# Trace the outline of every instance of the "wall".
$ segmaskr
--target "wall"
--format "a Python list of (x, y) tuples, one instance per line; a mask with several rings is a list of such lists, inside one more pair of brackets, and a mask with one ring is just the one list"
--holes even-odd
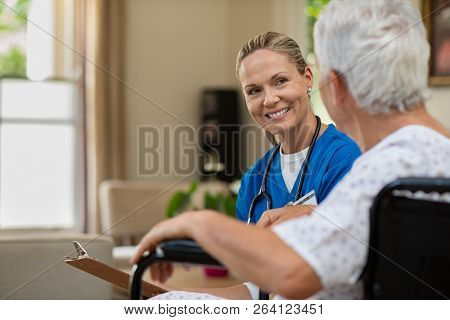
[[(305, 23), (305, 19), (301, 13), (303, 10), (304, 1), (294, 0), (230, 0), (229, 23), (229, 40), (229, 58), (227, 66), (229, 73), (230, 82), (239, 87), (235, 72), (235, 64), (237, 53), (246, 41), (255, 35), (271, 30), (283, 33), (288, 35), (301, 43), (306, 36)], [(254, 123), (246, 109), (244, 101), (242, 99), (242, 111), (241, 115), (244, 123)]]
[[(428, 110), (432, 115), (438, 119), (450, 130), (450, 87), (429, 87), (429, 93), (430, 97), (426, 104)], [(422, 9), (422, 0), (411, 0), (414, 6), (420, 10)]]
[[(295, 12), (302, 12), (299, 8), (302, 2), (295, 0), (190, 0), (185, 1), (173, 0), (131, 0), (126, 2), (127, 26), (126, 31), (126, 73), (125, 80), (129, 87), (125, 92), (126, 152), (126, 179), (147, 179), (137, 174), (137, 129), (139, 125), (170, 125), (185, 124), (198, 127), (200, 93), (202, 88), (217, 86), (240, 88), (234, 73), (236, 55), (243, 43), (253, 35), (270, 30), (284, 32), (299, 39), (302, 32), (297, 26), (300, 22)], [(155, 179), (177, 181), (179, 177), (172, 175), (157, 175)], [(252, 122), (245, 107), (242, 102), (241, 115), (245, 122)], [(174, 157), (170, 157), (164, 161), (172, 161)]]
[(427, 108), (432, 115), (438, 119), (450, 130), (450, 87), (430, 87), (430, 98), (427, 102)]
[(228, 18), (229, 4), (227, 0), (191, 0), (187, 1), (169, 0), (132, 0), (126, 2), (127, 23), (126, 36), (126, 81), (133, 89), (127, 89), (125, 97), (126, 137), (126, 178), (137, 179), (137, 126), (142, 125), (172, 125), (184, 124), (198, 126), (199, 109), (198, 105), (200, 89), (206, 86), (229, 86), (229, 82), (226, 62), (228, 58)]

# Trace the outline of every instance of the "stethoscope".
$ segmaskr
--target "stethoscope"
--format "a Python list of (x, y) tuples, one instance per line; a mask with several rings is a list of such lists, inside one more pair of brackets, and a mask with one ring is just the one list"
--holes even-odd
[[(251, 219), (253, 216), (254, 209), (258, 200), (264, 198), (267, 204), (267, 210), (270, 210), (272, 207), (272, 202), (271, 198), (266, 189), (266, 183), (271, 165), (276, 154), (279, 150), (282, 144), (278, 144), (274, 149), (269, 157), (267, 165), (264, 172), (263, 178), (259, 192), (253, 199), (249, 208), (247, 224), (250, 224)], [(303, 166), (302, 165), (302, 170), (299, 184), (294, 202), (301, 198), (300, 196), (308, 168), (309, 161), (319, 134), (321, 125), (321, 119), (316, 114), (316, 126), (314, 134)]]

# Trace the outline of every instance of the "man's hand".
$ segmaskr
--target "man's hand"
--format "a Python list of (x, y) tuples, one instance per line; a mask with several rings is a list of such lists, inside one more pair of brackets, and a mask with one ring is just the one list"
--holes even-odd
[(158, 263), (153, 263), (150, 267), (150, 273), (152, 280), (157, 281), (161, 282), (159, 283), (164, 283), (170, 278), (173, 273), (173, 267), (172, 263), (168, 262), (156, 262)]
[(134, 264), (137, 263), (142, 256), (145, 251), (154, 251), (157, 245), (163, 241), (167, 239), (185, 238), (188, 237), (187, 232), (189, 217), (196, 213), (194, 212), (186, 212), (175, 217), (171, 219), (164, 220), (153, 227), (142, 239), (138, 245), (135, 253), (130, 262)]
[(260, 219), (256, 225), (266, 228), (272, 227), (287, 220), (299, 217), (305, 215), (311, 214), (315, 206), (307, 205), (302, 205), (298, 206), (291, 206), (269, 210), (265, 211)]
[[(140, 242), (134, 255), (129, 262), (135, 264), (139, 261), (145, 251), (154, 251), (159, 243), (163, 242), (165, 240), (185, 238), (192, 238), (191, 227), (193, 223), (193, 219), (198, 216), (207, 214), (206, 210), (202, 211), (192, 211), (183, 213), (173, 218), (162, 221), (153, 227), (143, 238)], [(150, 269), (152, 279), (163, 283), (173, 274), (173, 268), (171, 264), (167, 262), (153, 263)]]

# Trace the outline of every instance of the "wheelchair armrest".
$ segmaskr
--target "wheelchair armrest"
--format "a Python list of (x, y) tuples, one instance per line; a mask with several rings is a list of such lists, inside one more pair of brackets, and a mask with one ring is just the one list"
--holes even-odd
[(159, 249), (163, 255), (164, 253), (165, 261), (182, 262), (187, 262), (196, 264), (207, 265), (212, 265), (221, 266), (221, 263), (219, 262), (203, 250), (195, 241), (188, 239), (182, 239), (178, 240), (172, 240), (161, 243), (157, 249), (157, 253)]
[(210, 265), (221, 266), (220, 262), (219, 262), (203, 250), (195, 241), (188, 239), (179, 239), (177, 240), (171, 240), (161, 243), (154, 252), (143, 256), (138, 263), (133, 266), (132, 272), (130, 278), (130, 298), (133, 300), (141, 299), (141, 282), (143, 274), (150, 265), (156, 262), (166, 261), (175, 262), (184, 262), (205, 265)]

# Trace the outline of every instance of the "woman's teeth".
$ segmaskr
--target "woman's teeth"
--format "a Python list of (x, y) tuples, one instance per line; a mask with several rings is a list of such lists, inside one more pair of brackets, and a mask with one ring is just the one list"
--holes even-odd
[(284, 116), (290, 109), (290, 107), (288, 107), (282, 110), (277, 112), (267, 113), (266, 116), (267, 117), (270, 119), (274, 119), (272, 120), (278, 119)]

